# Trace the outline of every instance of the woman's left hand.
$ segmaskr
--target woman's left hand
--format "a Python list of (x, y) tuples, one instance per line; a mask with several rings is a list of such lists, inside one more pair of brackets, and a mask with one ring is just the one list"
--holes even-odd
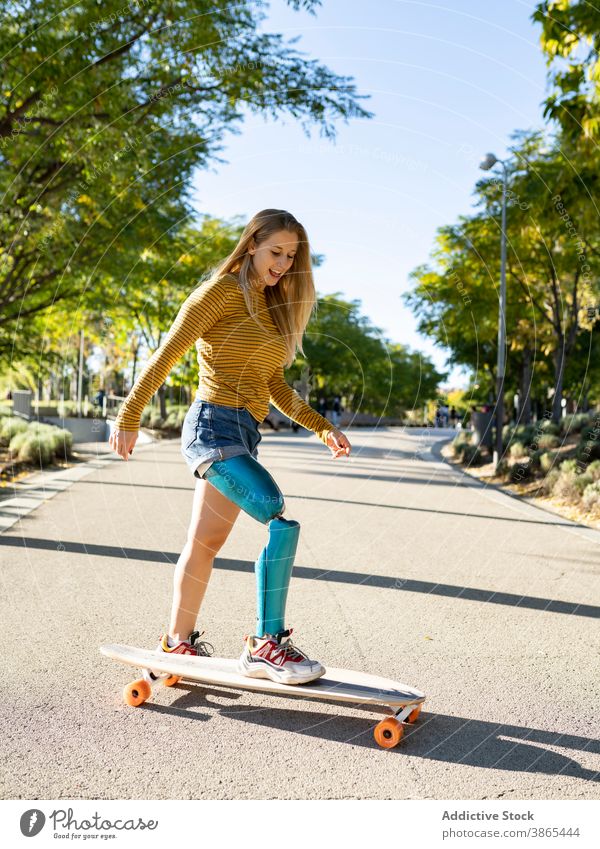
[(335, 429), (327, 433), (327, 444), (331, 451), (334, 458), (336, 458), (341, 455), (349, 456), (351, 449), (351, 445), (348, 439), (340, 430)]

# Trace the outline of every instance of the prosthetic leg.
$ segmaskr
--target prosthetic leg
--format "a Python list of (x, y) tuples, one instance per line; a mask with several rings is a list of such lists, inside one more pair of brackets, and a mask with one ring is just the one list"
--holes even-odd
[(298, 542), (300, 526), (297, 521), (284, 519), (281, 514), (285, 511), (284, 498), (278, 486), (265, 468), (248, 453), (212, 463), (203, 476), (208, 482), (259, 522), (268, 525), (269, 539), (255, 564), (257, 600), (256, 635), (261, 638), (266, 634), (276, 635), (283, 630), (288, 589)]

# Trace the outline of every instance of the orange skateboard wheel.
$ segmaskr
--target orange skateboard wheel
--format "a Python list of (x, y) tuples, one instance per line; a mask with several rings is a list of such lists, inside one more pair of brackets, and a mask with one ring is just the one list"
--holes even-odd
[(126, 686), (123, 691), (123, 696), (125, 703), (131, 706), (139, 706), (145, 702), (151, 695), (152, 690), (150, 685), (145, 679), (140, 679), (127, 685)]
[(175, 685), (181, 680), (181, 676), (175, 675), (170, 675), (170, 676), (164, 679), (164, 686), (169, 687), (171, 687)]
[(392, 748), (399, 744), (403, 736), (404, 730), (402, 723), (398, 721), (395, 717), (388, 717), (376, 725), (374, 731), (374, 736), (375, 740), (379, 746), (388, 749)]

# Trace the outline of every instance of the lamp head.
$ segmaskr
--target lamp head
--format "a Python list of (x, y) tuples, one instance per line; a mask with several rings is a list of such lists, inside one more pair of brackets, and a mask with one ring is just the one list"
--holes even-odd
[(487, 153), (484, 159), (480, 163), (479, 167), (483, 170), (489, 170), (499, 161), (496, 156), (492, 153)]

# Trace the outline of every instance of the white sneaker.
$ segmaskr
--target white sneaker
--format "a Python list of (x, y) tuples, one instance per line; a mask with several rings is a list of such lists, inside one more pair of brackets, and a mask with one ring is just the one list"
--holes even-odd
[(245, 647), (238, 661), (238, 668), (243, 675), (255, 678), (268, 678), (279, 683), (290, 684), (300, 684), (309, 682), (322, 676), (326, 670), (319, 662), (308, 658), (306, 654), (293, 644), (290, 638), (293, 629), (279, 631), (276, 635), (267, 634), (262, 637), (251, 635), (244, 637)]
[[(188, 639), (180, 642), (173, 646), (169, 646), (168, 641), (168, 636), (166, 633), (159, 638), (160, 641), (155, 653), (163, 653), (187, 655), (200, 656), (211, 656), (214, 652), (214, 647), (210, 643), (202, 641), (199, 639), (205, 632), (194, 631), (190, 635)], [(141, 676), (151, 684), (161, 678), (167, 678), (171, 677), (169, 673), (162, 672), (154, 670), (145, 669)]]

